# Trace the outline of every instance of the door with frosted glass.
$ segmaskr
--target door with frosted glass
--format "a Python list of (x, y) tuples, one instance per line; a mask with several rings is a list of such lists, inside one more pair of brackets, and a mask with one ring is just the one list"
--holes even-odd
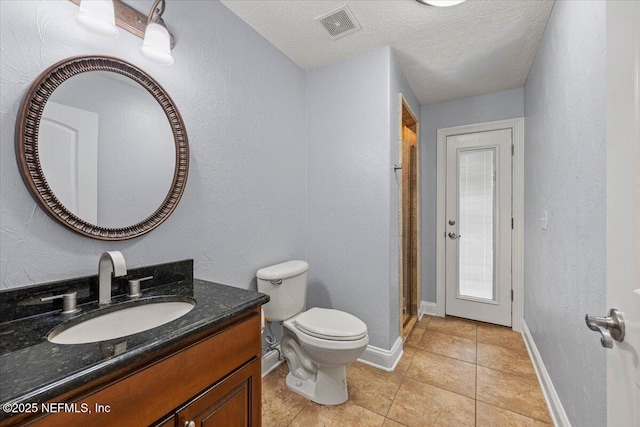
[(451, 136), (447, 137), (446, 223), (446, 314), (508, 326), (511, 326), (511, 288), (512, 166), (512, 134), (511, 129)]

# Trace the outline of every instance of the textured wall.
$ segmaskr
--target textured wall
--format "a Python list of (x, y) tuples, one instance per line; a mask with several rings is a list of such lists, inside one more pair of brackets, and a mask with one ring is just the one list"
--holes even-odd
[[(605, 92), (606, 60), (605, 1), (558, 1), (555, 6), (525, 88), (525, 319), (572, 425), (583, 427), (606, 425), (606, 350), (599, 345), (597, 336), (586, 328), (583, 321), (585, 313), (605, 314), (605, 136)], [(549, 230), (542, 230), (539, 218), (543, 209), (549, 213)]]
[(437, 157), (436, 153), (437, 141), (437, 129), (462, 125), (522, 117), (524, 113), (523, 88), (509, 90), (442, 103), (423, 105), (420, 112), (421, 120), (421, 189), (422, 251), (422, 301), (436, 302), (436, 225)]
[[(198, 277), (244, 287), (254, 286), (255, 271), (262, 266), (293, 258), (305, 258), (305, 83), (305, 73), (226, 8), (217, 2), (192, 1), (168, 2), (165, 20), (176, 36), (175, 65), (168, 67), (157, 66), (139, 55), (140, 39), (122, 30), (118, 40), (103, 39), (84, 32), (72, 18), (78, 7), (67, 1), (4, 1), (0, 3), (1, 19), (1, 63), (0, 232), (1, 288), (7, 288), (96, 273), (99, 254), (107, 250), (122, 250), (130, 267), (188, 258), (195, 258), (195, 273)], [(74, 234), (53, 221), (36, 205), (22, 182), (16, 165), (13, 144), (16, 115), (23, 95), (35, 78), (49, 65), (64, 58), (82, 54), (106, 54), (119, 57), (139, 66), (155, 77), (174, 99), (184, 118), (190, 141), (191, 163), (188, 183), (182, 201), (171, 217), (155, 231), (134, 240), (110, 243), (93, 240)], [(129, 2), (139, 10), (149, 10), (150, 1)]]
[(391, 52), (389, 48), (383, 48), (307, 73), (307, 131), (308, 147), (307, 212), (308, 260), (310, 264), (308, 305), (329, 307), (348, 311), (363, 320), (368, 326), (371, 345), (389, 349), (390, 324), (389, 311), (390, 176), (389, 75)]

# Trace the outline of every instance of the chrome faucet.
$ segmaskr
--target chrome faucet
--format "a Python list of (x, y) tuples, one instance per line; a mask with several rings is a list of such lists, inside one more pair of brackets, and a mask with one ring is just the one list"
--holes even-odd
[(109, 304), (111, 300), (111, 284), (112, 272), (114, 277), (123, 276), (127, 274), (126, 264), (123, 255), (118, 251), (109, 251), (103, 253), (100, 258), (99, 265), (99, 305)]

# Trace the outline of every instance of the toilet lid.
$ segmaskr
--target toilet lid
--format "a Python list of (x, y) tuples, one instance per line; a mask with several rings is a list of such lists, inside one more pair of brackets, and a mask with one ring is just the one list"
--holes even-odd
[(295, 318), (294, 323), (298, 329), (312, 336), (328, 340), (345, 341), (357, 340), (367, 336), (367, 328), (366, 324), (356, 317), (352, 315), (338, 310), (319, 308), (312, 308)]

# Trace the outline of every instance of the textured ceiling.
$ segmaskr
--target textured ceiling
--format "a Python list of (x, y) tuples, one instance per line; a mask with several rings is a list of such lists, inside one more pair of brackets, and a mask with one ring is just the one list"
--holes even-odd
[[(220, 0), (226, 6), (305, 70), (312, 70), (379, 47), (392, 46), (405, 76), (421, 104), (435, 103), (524, 86), (526, 79), (553, 5), (553, 0), (469, 0), (457, 6), (443, 8), (423, 5), (413, 0), (257, 0)], [(346, 3), (362, 27), (359, 32), (334, 40), (314, 18)]]

